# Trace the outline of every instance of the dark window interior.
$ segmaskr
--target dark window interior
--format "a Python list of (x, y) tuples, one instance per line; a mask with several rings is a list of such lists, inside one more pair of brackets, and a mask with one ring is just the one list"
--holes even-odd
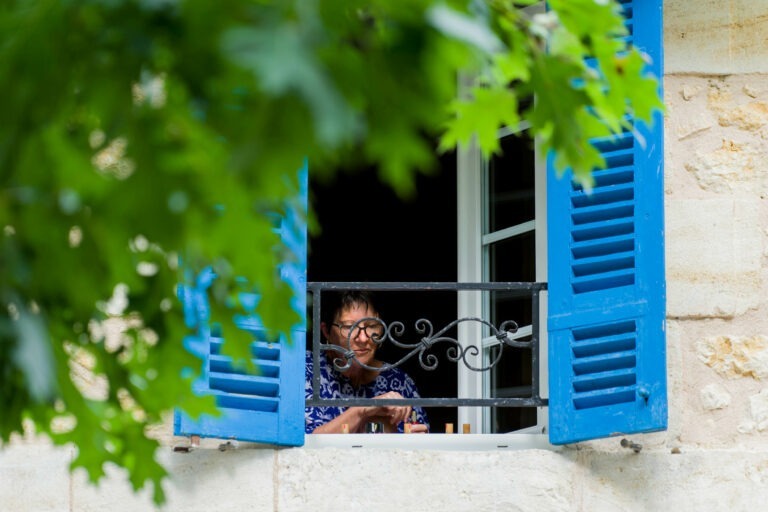
[[(521, 137), (515, 135), (504, 137), (501, 141), (503, 153), (491, 158), (489, 167), (490, 209), (488, 232), (493, 232), (535, 219), (535, 155), (533, 141), (525, 134)], [(535, 232), (528, 232), (492, 244), (489, 248), (490, 281), (510, 281), (533, 282), (536, 276)], [(499, 363), (490, 373), (491, 394), (495, 397), (515, 397), (530, 396), (532, 372), (530, 350), (503, 348), (504, 353)], [(492, 320), (496, 326), (506, 320), (516, 320), (520, 326), (532, 323), (531, 299), (511, 296), (502, 292), (493, 292), (492, 297)], [(497, 408), (491, 410), (491, 420), (490, 431), (495, 432), (508, 432), (536, 425), (536, 408)], [(500, 348), (493, 348), (491, 352), (491, 360), (495, 359)]]
[[(440, 169), (430, 175), (419, 175), (416, 182), (416, 196), (411, 200), (400, 199), (390, 188), (379, 181), (374, 169), (360, 169), (339, 173), (333, 183), (323, 183), (310, 177), (310, 200), (320, 227), (320, 233), (310, 234), (308, 268), (308, 281), (324, 281), (453, 282), (457, 281), (456, 168), (455, 154), (447, 154), (440, 158)], [(429, 318), (436, 332), (457, 318), (456, 293), (422, 291), (400, 292), (374, 292), (379, 313), (386, 322), (401, 321), (407, 329), (401, 340), (412, 344), (420, 340), (414, 326), (419, 318)], [(426, 372), (414, 357), (401, 366), (415, 381), (423, 397), (457, 397), (457, 367), (445, 357), (444, 350), (437, 348), (439, 363), (436, 370)], [(456, 408), (432, 407), (427, 409), (431, 432), (444, 432), (446, 423), (457, 423)], [(383, 361), (394, 362), (405, 356), (406, 351), (385, 345), (376, 356)]]

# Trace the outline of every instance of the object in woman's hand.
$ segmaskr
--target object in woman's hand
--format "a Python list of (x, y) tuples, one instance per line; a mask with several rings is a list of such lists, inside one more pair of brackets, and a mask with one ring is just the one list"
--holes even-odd
[(383, 422), (367, 422), (365, 433), (375, 434), (384, 433), (384, 426)]
[(404, 423), (404, 433), (411, 433), (412, 431), (412, 425), (418, 424), (417, 414), (416, 411), (412, 411), (411, 418)]
[(378, 415), (367, 418), (368, 422), (378, 423), (384, 427), (380, 430), (375, 433), (393, 433), (397, 431), (396, 426), (391, 423), (391, 417), (384, 415)]

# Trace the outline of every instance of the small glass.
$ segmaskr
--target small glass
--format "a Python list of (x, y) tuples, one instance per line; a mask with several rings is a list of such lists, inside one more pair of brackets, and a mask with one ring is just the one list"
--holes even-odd
[(368, 422), (366, 425), (365, 433), (372, 434), (379, 434), (384, 433), (384, 422)]

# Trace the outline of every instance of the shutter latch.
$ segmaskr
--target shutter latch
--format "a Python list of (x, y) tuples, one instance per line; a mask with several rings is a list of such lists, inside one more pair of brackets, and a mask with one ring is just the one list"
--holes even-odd
[(625, 438), (624, 438), (620, 440), (620, 445), (625, 448), (628, 448), (632, 450), (636, 453), (638, 453), (642, 450), (642, 445), (638, 443), (633, 442)]

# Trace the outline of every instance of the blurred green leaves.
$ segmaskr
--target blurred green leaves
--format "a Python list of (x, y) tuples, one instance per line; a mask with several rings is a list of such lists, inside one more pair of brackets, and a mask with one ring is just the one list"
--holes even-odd
[[(414, 177), (437, 164), (431, 141), (441, 137), (443, 149), (476, 139), (486, 156), (498, 150), (495, 133), (502, 126), (528, 122), (546, 149), (556, 151), (558, 169), (572, 168), (577, 178), (588, 184), (591, 170), (603, 162), (588, 139), (623, 129), (627, 113), (647, 117), (660, 106), (655, 79), (644, 76), (642, 55), (616, 41), (624, 28), (613, 1), (550, 0), (550, 13), (531, 17), (518, 8), (534, 1), (441, 2), (432, 0), (264, 1), (13, 0), (0, 11), (0, 299), (0, 440), (5, 442), (28, 425), (59, 443), (74, 443), (79, 451), (74, 463), (97, 482), (109, 462), (125, 468), (135, 489), (153, 483), (156, 501), (163, 501), (161, 482), (166, 473), (153, 456), (159, 444), (146, 434), (176, 405), (194, 416), (213, 409), (213, 400), (193, 396), (190, 383), (202, 363), (183, 348), (182, 340), (190, 333), (175, 295), (177, 283), (184, 282), (178, 258), (192, 274), (212, 265), (218, 277), (211, 291), (211, 321), (222, 323), (228, 354), (246, 357), (249, 337), (234, 329), (232, 316), (244, 312), (240, 293), (262, 297), (254, 307), (273, 334), (286, 332), (302, 317), (290, 305), (292, 292), (275, 274), (276, 263), (286, 256), (269, 219), (296, 193), (295, 173), (308, 159), (313, 176), (330, 181), (341, 168), (375, 166), (381, 178), (403, 196), (414, 194)], [(466, 91), (457, 91), (458, 75), (474, 77)]]
[(319, 143), (332, 147), (353, 141), (360, 131), (355, 113), (335, 86), (312, 51), (312, 42), (302, 38), (302, 31), (295, 23), (279, 23), (275, 26), (259, 27), (239, 27), (229, 30), (223, 37), (223, 52), (244, 69), (251, 70), (264, 93), (273, 97), (296, 93), (312, 114), (312, 120), (316, 130), (315, 135)]
[[(554, 152), (555, 167), (560, 174), (571, 168), (574, 179), (589, 189), (592, 183), (591, 170), (605, 166), (603, 158), (590, 143), (592, 139), (615, 136), (624, 130), (633, 131), (632, 117), (650, 122), (652, 113), (663, 108), (658, 92), (658, 78), (645, 74), (646, 61), (640, 51), (626, 43), (627, 32), (620, 6), (612, 1), (578, 0), (553, 0), (547, 2), (548, 11), (524, 11), (516, 7), (526, 2), (514, 3), (499, 1), (488, 2), (490, 14), (476, 15), (475, 23), (485, 18), (503, 43), (503, 48), (485, 50), (474, 76), (476, 80), (452, 106), (454, 116), (448, 123), (442, 142), (443, 147), (452, 147), (457, 141), (467, 143), (474, 137), (486, 158), (499, 150), (495, 130), (507, 125), (514, 130), (528, 126), (537, 137), (542, 153)], [(493, 104), (502, 112), (493, 112)]]

